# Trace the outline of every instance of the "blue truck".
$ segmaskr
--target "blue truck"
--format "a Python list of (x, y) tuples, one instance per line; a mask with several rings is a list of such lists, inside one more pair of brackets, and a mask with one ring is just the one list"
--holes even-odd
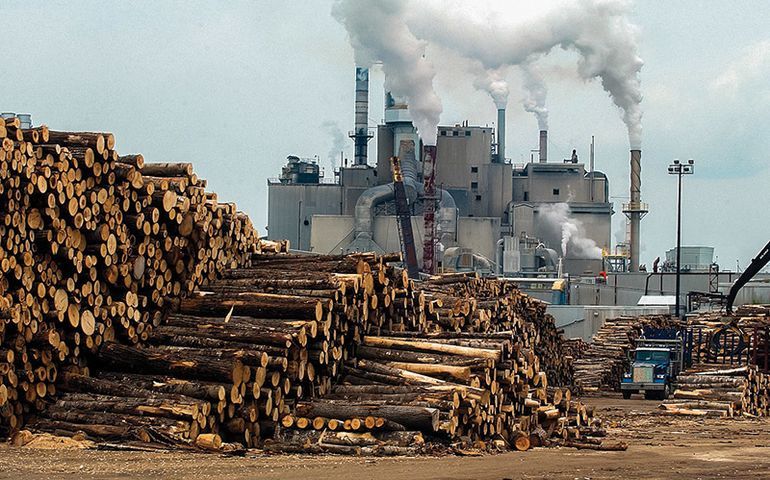
[(667, 398), (671, 392), (673, 383), (683, 367), (683, 342), (681, 332), (676, 329), (650, 329), (644, 331), (642, 336), (636, 340), (634, 349), (629, 352), (630, 368), (624, 373), (620, 387), (623, 397), (628, 400), (632, 394), (643, 392), (646, 399), (652, 399), (661, 400)]

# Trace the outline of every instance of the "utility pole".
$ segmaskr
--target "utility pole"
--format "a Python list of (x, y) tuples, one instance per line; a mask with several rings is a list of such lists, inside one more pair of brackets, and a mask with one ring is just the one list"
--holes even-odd
[(680, 319), (681, 272), (681, 215), (682, 193), (682, 175), (694, 174), (694, 160), (690, 159), (687, 164), (683, 164), (678, 160), (674, 160), (673, 164), (669, 165), (668, 169), (668, 173), (672, 175), (677, 175), (678, 179), (678, 187), (677, 224), (676, 268), (676, 291), (675, 316)]

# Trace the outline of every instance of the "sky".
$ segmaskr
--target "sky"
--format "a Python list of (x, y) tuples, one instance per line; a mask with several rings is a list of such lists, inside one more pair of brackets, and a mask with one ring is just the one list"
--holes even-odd
[[(235, 201), (264, 235), (267, 216), (267, 177), (277, 177), (288, 155), (317, 157), (329, 177), (333, 161), (339, 167), (339, 149), (352, 158), (352, 140), (339, 138), (353, 128), (354, 60), (345, 29), (331, 16), (332, 0), (170, 1), (0, 0), (0, 10), (7, 46), (0, 72), (0, 111), (32, 114), (33, 122), (58, 130), (113, 132), (119, 153), (143, 153), (147, 162), (190, 162), (222, 201)], [(683, 180), (683, 245), (712, 245), (722, 269), (743, 268), (770, 239), (770, 35), (770, 1), (740, 1), (723, 2), (645, 0), (634, 4), (629, 20), (638, 27), (643, 100), (642, 199), (651, 209), (642, 222), (641, 262), (648, 264), (676, 244), (676, 180), (666, 172), (673, 159), (695, 159), (695, 174)], [(591, 135), (596, 137), (596, 167), (608, 175), (616, 213), (613, 218), (614, 240), (622, 240), (625, 221), (619, 205), (627, 200), (629, 169), (627, 133), (619, 112), (597, 82), (585, 82), (576, 73), (577, 54), (556, 50), (542, 61), (548, 89), (550, 159), (567, 158), (573, 148), (587, 161)], [(431, 45), (425, 54), (436, 70), (434, 85), (442, 103), (441, 125), (468, 121), (473, 125), (491, 125), (497, 117), (491, 97), (475, 89), (465, 60)], [(520, 74), (511, 71), (506, 153), (515, 163), (527, 161), (538, 140), (536, 117), (524, 111)], [(370, 126), (383, 117), (384, 74), (375, 66), (370, 81)], [(370, 159), (377, 152), (370, 143)]]

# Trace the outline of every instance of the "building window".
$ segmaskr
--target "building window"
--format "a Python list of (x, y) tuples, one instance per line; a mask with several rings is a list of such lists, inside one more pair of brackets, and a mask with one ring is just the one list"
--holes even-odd
[(446, 136), (446, 131), (444, 130), (443, 129), (440, 133), (441, 136)]
[(476, 166), (472, 166), (471, 169), (471, 173), (478, 173), (478, 167)]
[(471, 131), (465, 131), (465, 136), (471, 136)]
[(559, 189), (553, 189), (553, 195), (557, 196), (559, 195), (560, 191)]
[(453, 131), (453, 136), (459, 136), (459, 131)]
[(471, 182), (471, 189), (474, 190), (478, 189), (478, 182)]
[(480, 201), (482, 197), (480, 196), (482, 195), (476, 195), (475, 198), (475, 200)]
[(529, 200), (529, 196), (528, 192), (525, 191), (523, 195), (523, 199), (524, 201), (528, 201)]

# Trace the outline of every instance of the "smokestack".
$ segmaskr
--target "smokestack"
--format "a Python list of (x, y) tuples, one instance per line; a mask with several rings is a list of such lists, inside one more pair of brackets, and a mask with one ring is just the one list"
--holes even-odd
[(630, 150), (630, 203), (627, 208), (626, 212), (630, 220), (630, 272), (636, 272), (639, 270), (640, 260), (640, 223), (642, 216), (646, 213), (646, 209), (641, 203), (640, 195), (641, 185), (641, 150), (637, 149)]
[(547, 162), (547, 130), (540, 130), (539, 137), (539, 160), (542, 164)]
[(354, 165), (367, 165), (367, 158), (368, 154), (367, 150), (368, 142), (371, 137), (368, 130), (368, 99), (369, 73), (368, 68), (356, 67), (355, 106), (355, 122), (354, 131), (349, 135), (354, 141)]
[(506, 121), (505, 119), (506, 115), (506, 111), (503, 107), (497, 110), (498, 119), (497, 117), (497, 123), (498, 159), (499, 163), (504, 163), (505, 159), (505, 135)]
[(435, 254), (437, 239), (437, 234), (435, 214), (439, 197), (437, 194), (435, 180), (437, 148), (433, 145), (425, 145), (423, 155), (423, 184), (424, 232), (423, 255), (423, 263), (422, 272), (430, 274), (435, 273)]

